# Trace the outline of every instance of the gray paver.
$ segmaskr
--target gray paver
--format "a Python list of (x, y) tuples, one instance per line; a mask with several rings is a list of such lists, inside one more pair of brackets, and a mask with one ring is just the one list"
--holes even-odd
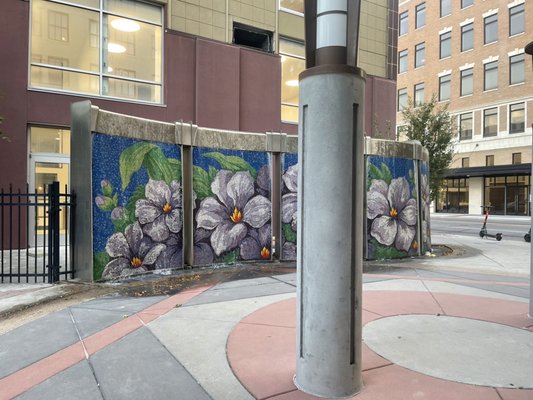
[(211, 289), (197, 296), (190, 301), (185, 306), (195, 305), (235, 300), (279, 294), (290, 293), (295, 292), (295, 286), (284, 283), (273, 281), (277, 283), (272, 283), (257, 285), (244, 286), (232, 288), (220, 289)]
[(533, 363), (530, 358), (533, 353), (533, 332), (490, 322), (453, 317), (422, 315), (402, 315), (379, 319), (366, 324), (363, 331), (364, 343), (381, 356), (403, 367), (428, 375), (443, 379), (470, 384), (496, 387), (519, 388), (533, 388)]
[(81, 338), (85, 338), (124, 319), (125, 316), (129, 316), (131, 313), (124, 311), (125, 312), (117, 311), (109, 311), (97, 309), (72, 307), (70, 310), (78, 328)]
[(287, 274), (277, 275), (273, 276), (273, 278), (292, 285), (296, 285), (297, 283), (297, 278), (296, 273), (289, 273), (291, 274)]
[(527, 299), (529, 298), (529, 287), (522, 287), (502, 285), (486, 284), (475, 284), (465, 283), (464, 286), (483, 289), (488, 291), (520, 297)]
[(164, 296), (144, 297), (136, 298), (120, 296), (106, 296), (83, 303), (77, 306), (76, 308), (89, 308), (97, 310), (118, 311), (126, 313), (136, 313), (166, 298)]
[(186, 398), (190, 400), (204, 400), (211, 399), (178, 361), (168, 352), (147, 328), (141, 328), (93, 355), (91, 359), (98, 382), (106, 399), (121, 400), (141, 399), (146, 400), (154, 400)]
[(26, 324), (1, 336), (0, 337), (0, 378), (4, 377), (41, 359), (55, 353), (63, 348), (72, 344), (79, 339), (68, 310), (61, 310)]
[(79, 363), (69, 368), (55, 376), (34, 387), (17, 398), (19, 400), (101, 400), (103, 399), (92, 371), (87, 360), (84, 360)]

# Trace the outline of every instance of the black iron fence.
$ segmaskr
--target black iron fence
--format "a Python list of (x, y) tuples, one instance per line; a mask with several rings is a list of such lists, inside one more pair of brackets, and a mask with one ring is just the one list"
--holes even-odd
[(30, 193), (19, 190), (14, 191), (10, 185), (9, 191), (0, 190), (0, 282), (46, 282), (50, 283), (74, 278), (75, 273), (73, 256), (74, 236), (74, 221), (75, 193), (68, 194), (66, 186), (64, 192), (60, 194), (59, 181), (45, 186), (43, 193)]

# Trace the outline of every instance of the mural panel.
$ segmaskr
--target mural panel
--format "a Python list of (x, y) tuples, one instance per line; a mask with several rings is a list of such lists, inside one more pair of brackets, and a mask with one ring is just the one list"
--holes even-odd
[(422, 252), (424, 254), (432, 251), (431, 244), (430, 217), (430, 205), (431, 201), (430, 198), (429, 175), (429, 164), (425, 161), (420, 161), (420, 194), (421, 216), (421, 230)]
[(95, 133), (92, 140), (93, 152), (92, 168), (93, 184), (93, 228), (94, 280), (121, 277), (157, 269), (178, 268), (183, 267), (182, 236), (183, 219), (182, 212), (181, 154), (179, 146), (161, 143), (149, 142)]
[(271, 197), (270, 154), (263, 152), (202, 148), (193, 148), (193, 187), (195, 199), (194, 222), (194, 265), (233, 262), (243, 260), (271, 260)]
[(366, 189), (367, 219), (367, 259), (375, 259), (398, 258), (419, 254), (418, 231), (418, 200), (415, 164), (414, 160), (391, 157), (385, 157), (372, 155), (367, 157), (367, 185)]
[(297, 248), (297, 202), (298, 180), (298, 158), (297, 154), (285, 153), (282, 159), (282, 179), (281, 186), (282, 199), (281, 197), (282, 242), (281, 258), (284, 260), (296, 260)]

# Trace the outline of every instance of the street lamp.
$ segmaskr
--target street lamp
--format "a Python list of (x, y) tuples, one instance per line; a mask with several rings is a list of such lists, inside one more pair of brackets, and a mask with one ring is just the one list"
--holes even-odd
[[(533, 319), (533, 243), (531, 243), (530, 260), (530, 286), (529, 307), (529, 316)], [(525, 52), (532, 56), (532, 65), (533, 63), (533, 42), (531, 42), (525, 46)], [(533, 176), (533, 162), (532, 164), (532, 175), (530, 178), (530, 188)], [(531, 204), (532, 204), (530, 200), (530, 209), (531, 211)], [(532, 125), (532, 133), (533, 131), (533, 123)], [(532, 153), (533, 151), (533, 143), (532, 145)], [(531, 192), (530, 194), (530, 199), (531, 201)]]

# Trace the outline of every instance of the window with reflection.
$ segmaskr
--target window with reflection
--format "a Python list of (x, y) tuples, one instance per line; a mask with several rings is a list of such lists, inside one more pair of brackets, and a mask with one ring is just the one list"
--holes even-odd
[(416, 29), (420, 28), (426, 25), (426, 6), (425, 2), (416, 6), (415, 25)]
[(298, 76), (305, 68), (305, 48), (303, 42), (294, 41), (288, 39), (280, 38), (279, 43), (279, 53), (281, 57), (282, 74), (281, 91), (281, 115), (282, 121), (298, 123), (299, 82)]
[(450, 31), (440, 35), (440, 57), (441, 59), (446, 58), (451, 56), (451, 31)]
[(484, 43), (486, 44), (494, 42), (498, 40), (498, 14), (494, 14), (489, 16), (484, 19)]
[(513, 134), (514, 133), (523, 133), (525, 130), (525, 103), (517, 103), (509, 105), (509, 133)]
[(498, 88), (498, 61), (495, 61), (484, 64), (484, 91), (494, 89)]
[(398, 90), (397, 106), (397, 110), (399, 111), (403, 111), (408, 105), (408, 95), (407, 88), (403, 88)]
[(304, 11), (304, 0), (280, 0), (279, 3), (279, 8), (283, 10), (294, 12), (303, 15)]
[(461, 8), (465, 8), (469, 6), (473, 5), (473, 0), (461, 0)]
[(440, 0), (440, 16), (441, 18), (447, 16), (451, 14), (452, 8), (452, 1), (450, 0)]
[(487, 109), (483, 111), (483, 137), (490, 137), (497, 136), (498, 130), (497, 125), (498, 127), (498, 111), (497, 107)]
[(31, 4), (31, 41), (30, 86), (34, 88), (48, 89), (158, 103), (162, 103), (162, 7), (135, 0), (70, 0), (66, 3), (54, 0), (33, 0)]
[(473, 74), (473, 68), (467, 68), (469, 69), (462, 70), (461, 73), (460, 91), (460, 95), (463, 96), (471, 95), (473, 92), (474, 83)]
[(449, 74), (447, 75), (441, 76), (439, 79), (439, 101), (445, 101), (450, 100), (451, 94), (451, 75)]
[(474, 28), (473, 23), (470, 23), (465, 25), (461, 27), (461, 51), (463, 52), (474, 48)]
[(525, 81), (525, 57), (524, 53), (509, 57), (509, 83), (510, 85), (522, 83)]
[(407, 71), (408, 67), (408, 50), (406, 49), (399, 52), (398, 73), (403, 73)]
[(516, 6), (509, 9), (509, 36), (511, 36), (525, 32), (524, 31), (525, 26), (524, 11), (524, 3)]
[(399, 34), (400, 36), (404, 35), (408, 33), (408, 11), (404, 11), (406, 12), (402, 12), (399, 16)]
[(415, 68), (421, 67), (425, 65), (425, 43), (420, 43), (415, 46)]
[(470, 113), (464, 113), (459, 116), (459, 128), (460, 140), (467, 140), (472, 139), (473, 125), (473, 115), (470, 111)]
[(424, 103), (424, 92), (425, 87), (424, 83), (419, 83), (414, 86), (414, 106), (418, 106)]

